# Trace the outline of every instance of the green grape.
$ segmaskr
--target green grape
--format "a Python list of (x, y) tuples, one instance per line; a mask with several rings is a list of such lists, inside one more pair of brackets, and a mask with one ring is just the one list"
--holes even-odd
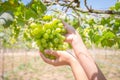
[(56, 28), (55, 32), (56, 31), (58, 33), (62, 32), (61, 31), (61, 28)]
[(48, 54), (44, 54), (45, 57), (48, 58), (52, 59), (56, 59), (56, 57), (52, 55)]
[(61, 38), (61, 34), (57, 33), (56, 36), (56, 37)]
[(59, 39), (57, 38), (55, 38), (54, 41), (54, 43), (59, 43)]
[(43, 18), (43, 20), (48, 21), (52, 20), (52, 16), (48, 15), (45, 15)]
[(39, 29), (43, 27), (39, 24), (35, 23), (31, 23), (30, 26), (31, 29), (35, 29), (35, 28), (39, 27)]
[(69, 47), (68, 43), (64, 42), (65, 38), (66, 30), (65, 30), (61, 21), (57, 19), (51, 19), (50, 21), (50, 18), (48, 22), (47, 17), (48, 19), (47, 15), (46, 18), (44, 15), (44, 20), (46, 21), (42, 24), (30, 24), (35, 27), (33, 28), (31, 28), (31, 32), (32, 36), (36, 43), (39, 48), (39, 49), (44, 55), (46, 57), (50, 59), (55, 59), (55, 56), (46, 54), (44, 52), (45, 49), (56, 50), (65, 50), (69, 48)]
[(45, 25), (44, 23), (44, 28), (47, 28), (45, 29), (50, 28), (51, 28), (51, 24), (50, 23), (46, 23)]
[(63, 49), (63, 45), (61, 43), (59, 46), (58, 44), (58, 49), (61, 50)]
[(52, 38), (55, 36), (51, 35), (49, 37), (50, 39), (54, 39)]
[(44, 39), (41, 39), (41, 43), (45, 44), (44, 43), (46, 44), (46, 39), (42, 38)]
[(49, 34), (52, 32), (50, 31), (52, 30), (48, 29), (45, 31)]
[(39, 38), (40, 37), (39, 33), (40, 35), (40, 30), (37, 28), (35, 28), (35, 29), (31, 31), (31, 35), (36, 38)]
[[(34, 25), (34, 28), (31, 28), (30, 32), (32, 37), (34, 37), (34, 38), (40, 38), (42, 34), (43, 31), (42, 29), (42, 26), (40, 24), (36, 24)], [(33, 26), (33, 25), (32, 25)], [(41, 31), (42, 30), (42, 31)]]
[(47, 44), (42, 44), (42, 47), (46, 49), (48, 46)]
[[(39, 45), (39, 49), (42, 53), (44, 50), (44, 49), (42, 45)], [(38, 46), (38, 45), (37, 44), (37, 46)]]
[(53, 47), (53, 43), (51, 42), (49, 42), (49, 47), (52, 48)]
[(36, 42), (37, 46), (41, 46), (41, 41), (40, 40), (36, 40)]
[(52, 55), (51, 56), (50, 54), (48, 58), (52, 59), (56, 59), (56, 57)]
[(52, 31), (52, 35), (55, 36), (57, 32), (55, 32), (54, 28)]
[(55, 47), (52, 49), (57, 50), (57, 48)]
[(63, 28), (63, 24), (61, 23), (59, 23), (58, 26), (59, 28)]
[(63, 28), (62, 31), (62, 33), (66, 33), (67, 32), (66, 29)]
[(62, 35), (60, 36), (61, 40), (65, 41), (63, 40), (65, 40), (65, 36)]
[(56, 19), (55, 19), (51, 22), (56, 25), (57, 24), (61, 22), (60, 20)]
[(30, 28), (34, 29), (35, 27), (36, 29), (37, 25), (36, 23), (31, 23), (30, 26)]
[(65, 40), (65, 36), (58, 34), (56, 35), (60, 42), (66, 41)]
[(50, 36), (46, 33), (42, 36), (46, 39), (50, 38), (48, 37)]
[(68, 43), (64, 42), (63, 45), (63, 50), (65, 50), (69, 47)]

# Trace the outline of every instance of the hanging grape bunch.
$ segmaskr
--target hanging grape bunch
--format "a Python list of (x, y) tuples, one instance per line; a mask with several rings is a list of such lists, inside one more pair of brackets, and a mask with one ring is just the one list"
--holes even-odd
[[(45, 49), (56, 50), (65, 50), (69, 48), (69, 47), (68, 43), (64, 42), (65, 38), (64, 34), (66, 34), (66, 30), (65, 30), (63, 25), (61, 21), (62, 20), (56, 19), (54, 19), (50, 16), (47, 15), (43, 17), (44, 23), (39, 24), (33, 23), (30, 25), (31, 29), (31, 34), (34, 39), (34, 40), (39, 48), (39, 49), (43, 54)], [(55, 59), (55, 57), (51, 55), (45, 54), (44, 54), (47, 58), (54, 59)]]

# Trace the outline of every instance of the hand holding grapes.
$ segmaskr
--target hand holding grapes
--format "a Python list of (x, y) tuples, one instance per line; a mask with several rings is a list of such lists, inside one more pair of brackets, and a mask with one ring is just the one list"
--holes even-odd
[[(71, 54), (65, 51), (58, 51), (50, 50), (46, 50), (45, 49), (44, 54), (40, 52), (40, 54), (43, 60), (47, 63), (55, 66), (68, 65), (71, 67), (73, 74), (74, 74), (75, 80), (88, 80), (88, 78), (85, 72), (84, 71), (84, 70), (81, 65), (80, 63), (79, 65), (79, 63), (75, 56), (74, 55), (73, 53), (71, 56)], [(73, 27), (66, 26), (64, 22), (63, 23), (67, 29), (68, 32), (67, 36), (69, 34), (69, 37), (71, 35), (72, 36), (75, 31)], [(56, 57), (56, 59), (50, 59), (44, 56), (46, 54), (52, 55)], [(69, 39), (68, 36), (66, 37), (66, 41), (70, 42), (72, 39)]]
[(45, 57), (41, 51), (40, 54), (42, 58), (46, 63), (56, 66), (67, 65), (71, 65), (71, 62), (76, 60), (71, 54), (65, 51), (60, 51), (48, 50), (43, 51), (46, 53), (44, 54), (47, 54), (52, 55), (56, 57), (56, 59), (50, 59)]
[[(72, 56), (76, 56), (73, 54), (71, 56), (71, 54), (65, 51), (59, 51), (61, 50), (57, 51), (53, 50), (48, 49), (50, 50), (45, 50), (44, 52), (40, 52), (40, 54), (44, 61), (48, 63), (56, 66), (63, 65), (70, 65), (70, 62), (73, 62), (70, 60), (76, 60), (76, 58)], [(68, 34), (66, 34), (66, 41), (70, 43), (71, 44), (73, 48), (77, 45), (75, 44), (72, 43), (79, 43), (79, 41), (78, 41), (80, 36), (79, 35), (78, 33), (76, 36), (76, 32), (75, 29), (71, 26), (64, 22), (61, 22), (64, 24), (64, 28), (67, 30)], [(56, 57), (56, 59), (52, 59), (52, 60), (44, 56), (46, 55), (52, 55)]]
[(77, 57), (74, 57), (70, 54), (64, 51), (53, 51), (49, 50), (45, 51), (45, 53), (53, 55), (57, 58), (54, 60), (49, 59), (43, 56), (45, 55), (41, 54), (41, 56), (45, 62), (46, 62), (55, 66), (66, 65), (70, 65), (70, 66), (72, 69), (72, 71), (76, 80), (106, 80), (103, 74), (100, 69), (99, 69), (94, 61), (91, 56), (90, 56), (88, 51), (82, 40), (82, 39), (78, 33), (74, 28), (63, 21), (64, 26), (68, 33), (66, 35), (66, 42), (69, 42), (71, 45), (73, 49), (76, 56)]
[[(44, 61), (48, 63), (56, 66), (63, 65), (70, 65), (70, 61), (71, 62), (70, 60), (75, 60), (74, 59), (76, 60), (76, 58), (72, 56), (75, 56), (75, 54), (73, 54), (71, 55), (70, 53), (63, 51), (47, 50), (43, 51), (45, 52), (40, 52), (41, 56), (42, 57)], [(86, 49), (79, 34), (78, 34), (74, 28), (63, 21), (62, 22), (63, 24), (65, 29), (67, 30), (66, 38), (66, 42), (70, 43), (72, 46), (75, 52), (76, 52), (76, 47), (80, 47), (81, 44), (81, 48), (85, 49), (84, 48)], [(45, 57), (46, 54), (55, 56), (56, 58), (57, 59), (52, 59), (52, 60), (48, 58)], [(83, 52), (85, 52), (84, 50)]]
[[(65, 22), (63, 20), (62, 22), (63, 24), (68, 33), (66, 35), (66, 42), (70, 43), (74, 51), (77, 57), (79, 54), (76, 54), (78, 52), (83, 53), (87, 53), (87, 49), (84, 44), (81, 37), (77, 31), (71, 26)], [(78, 50), (78, 48), (79, 48), (79, 49)]]
[(87, 76), (89, 80), (106, 80), (103, 74), (99, 68), (97, 66), (93, 59), (89, 54), (89, 52), (83, 42), (81, 37), (75, 29), (63, 21), (63, 23), (65, 27), (68, 32), (68, 34), (66, 36), (66, 41), (70, 43), (74, 51), (77, 58), (77, 59), (86, 73)]

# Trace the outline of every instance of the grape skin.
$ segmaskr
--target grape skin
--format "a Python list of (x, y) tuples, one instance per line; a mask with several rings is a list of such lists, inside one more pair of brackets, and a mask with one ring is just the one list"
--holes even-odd
[[(43, 53), (44, 53), (44, 54), (47, 58), (54, 59), (55, 59), (55, 56), (53, 56), (45, 54), (44, 52), (45, 49), (58, 50), (65, 50), (69, 48), (68, 43), (66, 43), (64, 42), (65, 38), (66, 37), (62, 35), (66, 34), (66, 30), (65, 30), (61, 21), (57, 19), (53, 19), (52, 21), (47, 22), (43, 24), (32, 24), (32, 32), (31, 32), (33, 35), (33, 37), (36, 43), (39, 48), (39, 50)], [(35, 26), (37, 25), (42, 25), (40, 26)]]

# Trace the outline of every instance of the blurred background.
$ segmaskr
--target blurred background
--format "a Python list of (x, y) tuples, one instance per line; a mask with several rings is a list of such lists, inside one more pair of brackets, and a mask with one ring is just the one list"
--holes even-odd
[(53, 0), (0, 0), (0, 80), (74, 80), (74, 78), (71, 70), (69, 66), (67, 66), (55, 67), (45, 63), (40, 57), (39, 54), (39, 49), (36, 45), (36, 44), (30, 35), (31, 35), (30, 29), (30, 25), (33, 23), (45, 23), (41, 20), (43, 20), (43, 16), (47, 15), (52, 16), (56, 18), (60, 18), (64, 20), (75, 28), (79, 33), (94, 59), (104, 74), (107, 79), (108, 80), (120, 80), (120, 26), (120, 4), (119, 0), (111, 0), (107, 1), (103, 0)]

